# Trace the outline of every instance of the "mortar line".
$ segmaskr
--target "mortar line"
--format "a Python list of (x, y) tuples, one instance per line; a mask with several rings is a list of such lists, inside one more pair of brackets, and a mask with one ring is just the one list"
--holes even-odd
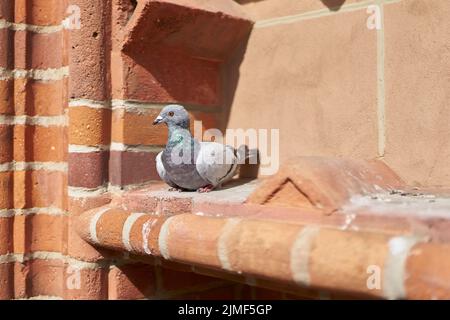
[[(101, 101), (92, 100), (88, 99), (81, 99), (78, 98), (74, 99), (69, 99), (69, 108), (84, 107), (98, 109), (107, 109), (115, 111), (123, 110), (127, 112), (134, 112), (139, 113), (154, 110), (162, 110), (166, 105), (173, 104), (181, 104), (177, 102), (158, 103), (154, 102), (132, 100), (120, 99), (116, 99)], [(195, 111), (207, 113), (220, 113), (222, 109), (218, 106), (208, 106), (200, 105), (188, 104), (180, 103), (185, 107), (187, 111)]]
[(0, 212), (0, 218), (7, 218), (17, 216), (25, 216), (37, 215), (60, 216), (67, 216), (69, 215), (67, 210), (65, 210), (55, 207), (33, 207), (35, 208), (17, 209), (1, 209)]
[(23, 69), (16, 69), (10, 70), (0, 66), (0, 80), (19, 79), (31, 79), (43, 81), (56, 81), (61, 80), (69, 76), (69, 66), (64, 66), (59, 68), (35, 69), (31, 69), (27, 70)]
[(68, 168), (68, 162), (18, 162), (14, 161), (12, 162), (4, 163), (0, 164), (0, 172), (18, 171), (45, 170), (50, 171), (54, 171), (67, 172)]
[(22, 125), (41, 126), (46, 127), (53, 126), (66, 127), (68, 124), (68, 117), (66, 113), (62, 115), (48, 116), (39, 116), (17, 115), (0, 115), (0, 124), (7, 125)]
[(0, 29), (8, 29), (14, 31), (26, 31), (43, 34), (47, 34), (56, 33), (61, 31), (65, 29), (65, 27), (63, 23), (56, 25), (37, 25), (22, 23), (11, 22), (4, 19), (0, 19)]

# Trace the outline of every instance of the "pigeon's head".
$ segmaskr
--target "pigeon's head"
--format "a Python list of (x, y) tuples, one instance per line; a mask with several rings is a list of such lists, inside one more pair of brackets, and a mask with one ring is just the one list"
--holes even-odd
[(166, 105), (162, 110), (158, 116), (153, 123), (154, 125), (162, 123), (166, 123), (169, 126), (173, 125), (178, 126), (184, 128), (189, 128), (189, 115), (183, 106), (179, 105)]

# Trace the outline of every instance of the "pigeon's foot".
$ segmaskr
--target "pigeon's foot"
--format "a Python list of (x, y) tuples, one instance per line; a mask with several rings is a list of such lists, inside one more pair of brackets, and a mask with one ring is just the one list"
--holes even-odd
[(185, 189), (177, 187), (172, 187), (167, 190), (171, 192), (172, 192), (176, 191), (181, 192), (185, 191)]
[(201, 193), (205, 193), (209, 192), (214, 189), (214, 186), (210, 185), (207, 185), (207, 186), (197, 189), (197, 192)]

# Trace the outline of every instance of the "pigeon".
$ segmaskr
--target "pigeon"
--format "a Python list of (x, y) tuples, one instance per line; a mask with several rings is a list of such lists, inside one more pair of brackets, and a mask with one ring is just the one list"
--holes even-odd
[(164, 123), (168, 126), (168, 140), (165, 149), (156, 156), (156, 165), (157, 171), (161, 179), (167, 183), (171, 188), (170, 190), (208, 192), (220, 186), (231, 179), (235, 174), (237, 170), (240, 158), (240, 151), (230, 146), (215, 142), (203, 142), (199, 141), (192, 136), (190, 130), (190, 121), (188, 113), (182, 105), (171, 104), (164, 107), (156, 119), (154, 120), (153, 125)]

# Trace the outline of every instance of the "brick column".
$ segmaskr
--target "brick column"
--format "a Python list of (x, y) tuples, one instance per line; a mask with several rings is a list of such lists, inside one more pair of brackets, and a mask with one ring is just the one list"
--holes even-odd
[(66, 48), (67, 38), (62, 23), (67, 2), (63, 0), (33, 0), (31, 1), (2, 1), (0, 5), (0, 99), (0, 267), (0, 299), (28, 298), (33, 297), (61, 297), (63, 289), (64, 267), (63, 254), (67, 228), (67, 138), (67, 95), (68, 57)]
[[(111, 115), (109, 89), (109, 67), (111, 12), (111, 1), (71, 0), (70, 4), (80, 13), (80, 28), (71, 31), (71, 44), (69, 122), (69, 207), (71, 217), (70, 225), (73, 217), (84, 210), (108, 203), (110, 199), (107, 192), (108, 180), (108, 167)], [(73, 264), (80, 276), (80, 287), (68, 288), (65, 298), (70, 299), (107, 299), (107, 278), (110, 261), (107, 252), (97, 250), (79, 238), (70, 226), (68, 240), (68, 253)]]

